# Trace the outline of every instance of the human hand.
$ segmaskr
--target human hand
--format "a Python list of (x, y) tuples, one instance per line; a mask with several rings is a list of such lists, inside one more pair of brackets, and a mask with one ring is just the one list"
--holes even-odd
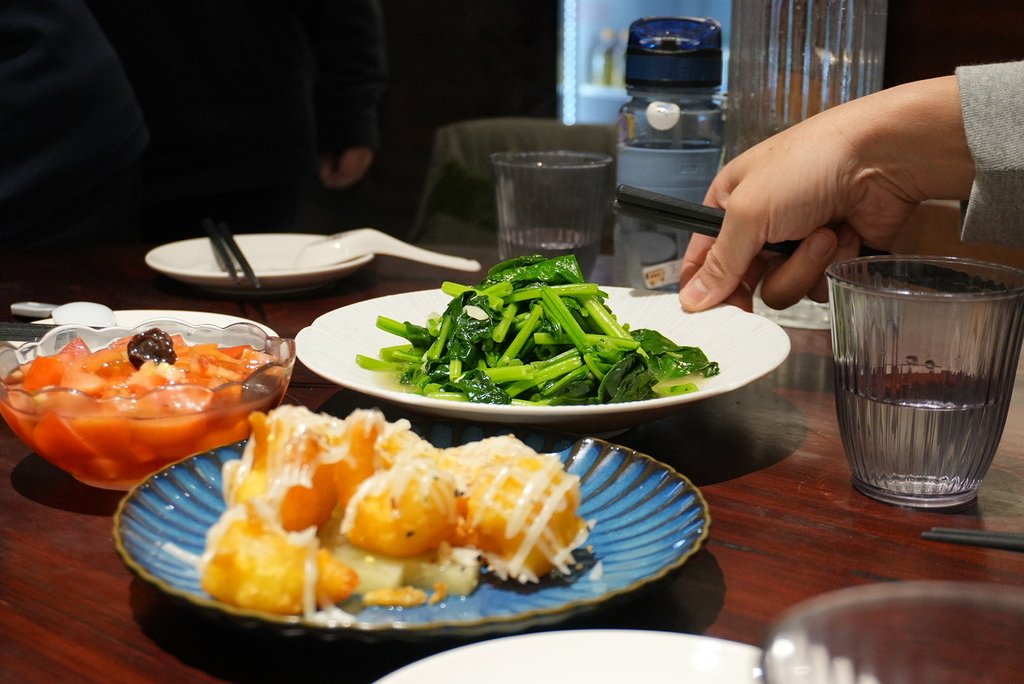
[[(823, 302), (828, 292), (822, 275), (830, 261), (857, 255), (862, 237), (875, 247), (888, 246), (898, 227), (906, 222), (917, 203), (910, 198), (857, 187), (855, 166), (847, 162), (854, 157), (852, 150), (816, 121), (810, 120), (789, 129), (739, 156), (714, 179), (704, 202), (727, 209), (719, 239), (694, 235), (685, 255), (681, 275), (681, 300), (687, 308), (701, 309), (725, 300), (749, 310), (753, 290), (761, 283), (761, 295), (767, 305), (783, 309), (806, 295)], [(763, 243), (800, 240), (798, 248), (790, 257), (762, 249)]]
[(337, 152), (324, 152), (321, 156), (319, 173), (322, 184), (328, 189), (341, 189), (351, 186), (363, 178), (374, 161), (374, 153), (371, 147), (354, 147)]
[[(901, 86), (837, 106), (796, 125), (751, 148), (724, 167), (712, 183), (704, 202), (727, 210), (718, 240), (693, 235), (682, 265), (680, 299), (685, 309), (702, 310), (724, 301), (750, 308), (751, 293), (760, 281), (762, 298), (772, 308), (787, 308), (805, 295), (822, 302), (828, 297), (823, 272), (831, 261), (857, 255), (861, 242), (880, 249), (888, 248), (920, 202), (928, 198), (962, 198), (969, 194), (973, 168), (962, 125), (955, 76)], [(765, 242), (803, 240), (794, 255), (785, 257), (761, 249)]]

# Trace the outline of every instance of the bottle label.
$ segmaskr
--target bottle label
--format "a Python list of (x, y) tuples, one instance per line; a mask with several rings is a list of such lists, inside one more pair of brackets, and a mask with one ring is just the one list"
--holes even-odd
[[(684, 253), (689, 239), (689, 232), (683, 229), (661, 225), (624, 216), (617, 216), (615, 229), (613, 265), (615, 284), (641, 289), (666, 290), (677, 288)], [(617, 182), (696, 202), (702, 201), (717, 170), (720, 148), (690, 149), (661, 149), (634, 147), (620, 145), (618, 151)]]
[(682, 264), (682, 257), (686, 250), (690, 235), (689, 231), (673, 227), (663, 226), (648, 221), (626, 216), (618, 216), (614, 229), (613, 284), (639, 289), (664, 290), (677, 288)]
[(657, 264), (641, 267), (641, 272), (644, 284), (647, 289), (659, 289), (668, 286), (677, 286), (679, 281), (683, 259), (676, 259)]

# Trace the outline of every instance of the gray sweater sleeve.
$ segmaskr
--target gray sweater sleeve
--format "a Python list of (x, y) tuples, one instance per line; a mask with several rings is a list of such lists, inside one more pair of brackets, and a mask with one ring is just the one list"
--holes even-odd
[(976, 166), (976, 174), (963, 222), (961, 238), (964, 242), (985, 242), (1019, 246), (1024, 245), (1024, 61), (1009, 63), (959, 67), (957, 71), (962, 111), (968, 144)]

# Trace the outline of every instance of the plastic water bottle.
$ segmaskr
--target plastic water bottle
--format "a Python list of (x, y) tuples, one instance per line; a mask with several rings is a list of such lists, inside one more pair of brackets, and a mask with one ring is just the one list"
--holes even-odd
[[(721, 26), (715, 19), (656, 17), (639, 19), (631, 24), (627, 46), (625, 82), (630, 100), (620, 108), (617, 156), (617, 182), (701, 203), (721, 163), (723, 132), (722, 106), (718, 95), (722, 78)], [(643, 289), (676, 289), (681, 259), (691, 235), (687, 231), (619, 215), (615, 225), (613, 270), (616, 284)]]

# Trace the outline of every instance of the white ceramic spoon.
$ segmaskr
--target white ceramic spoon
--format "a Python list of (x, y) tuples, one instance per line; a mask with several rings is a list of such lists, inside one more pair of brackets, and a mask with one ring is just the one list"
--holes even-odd
[(366, 255), (383, 254), (446, 268), (464, 271), (480, 271), (481, 267), (478, 261), (440, 253), (424, 249), (399, 240), (381, 231), (370, 228), (360, 228), (335, 234), (303, 247), (296, 257), (293, 266), (302, 269), (323, 267), (350, 260)]
[(52, 318), (54, 324), (60, 325), (71, 324), (78, 324), (98, 328), (115, 326), (117, 322), (113, 311), (108, 307), (99, 303), (81, 301), (60, 305), (37, 302), (19, 302), (11, 305), (11, 310), (14, 315), (36, 318)]
[[(0, 322), (0, 344), (37, 341), (48, 331), (58, 325), (76, 324), (96, 328), (105, 328), (117, 325), (116, 318), (112, 310), (103, 305), (91, 302), (76, 302), (60, 305), (37, 302), (16, 302), (11, 305), (12, 315), (51, 320), (53, 324), (41, 325), (37, 323), (8, 322)], [(62, 344), (70, 340), (65, 339)]]
[(56, 324), (60, 325), (69, 324), (76, 324), (99, 328), (115, 326), (117, 322), (113, 311), (107, 306), (92, 302), (71, 302), (57, 307), (52, 311), (51, 316)]

